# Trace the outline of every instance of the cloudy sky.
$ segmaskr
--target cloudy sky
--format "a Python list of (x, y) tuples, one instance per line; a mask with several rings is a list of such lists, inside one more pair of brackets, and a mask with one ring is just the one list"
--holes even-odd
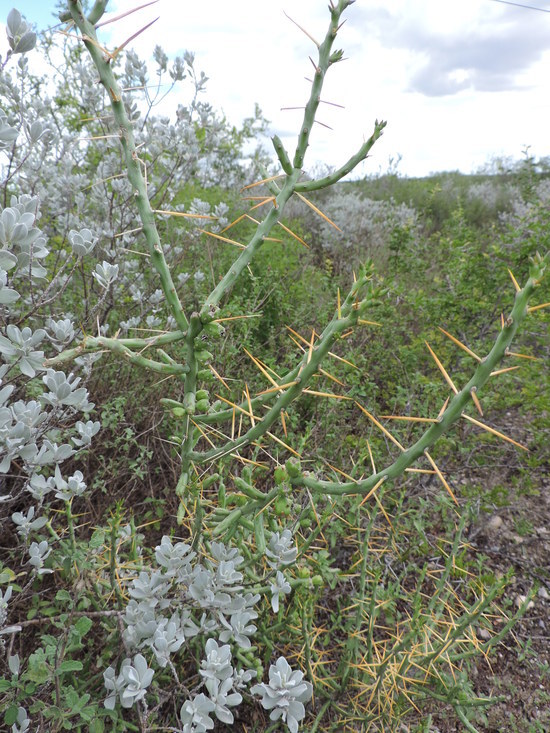
[[(360, 175), (387, 170), (389, 160), (401, 155), (400, 174), (415, 176), (441, 170), (474, 171), (496, 155), (520, 158), (526, 145), (536, 157), (550, 154), (550, 0), (516, 0), (542, 9), (537, 11), (488, 0), (359, 0), (346, 11), (347, 20), (336, 45), (345, 49), (347, 60), (331, 68), (322, 99), (344, 106), (321, 105), (319, 120), (334, 129), (316, 125), (305, 167), (321, 162), (339, 167), (371, 133), (375, 118), (387, 120), (388, 125), (371, 158), (357, 169)], [(301, 111), (281, 111), (281, 107), (301, 106), (306, 102), (312, 67), (307, 57), (317, 51), (309, 38), (285, 16), (285, 12), (317, 40), (322, 41), (328, 23), (327, 0), (205, 0), (159, 0), (156, 4), (103, 29), (103, 39), (114, 46), (157, 15), (159, 20), (133, 44), (140, 55), (149, 54), (158, 43), (172, 56), (188, 50), (196, 54), (196, 67), (209, 77), (206, 98), (235, 124), (252, 113), (257, 102), (270, 123), (270, 132), (280, 134), (290, 152), (301, 120)], [(0, 0), (0, 9), (8, 11), (12, 3), (40, 29), (52, 25), (55, 0)], [(140, 4), (143, 0), (111, 0), (109, 10), (116, 14)], [(173, 95), (174, 107), (186, 94), (184, 86)], [(0, 53), (6, 48), (1, 30)]]

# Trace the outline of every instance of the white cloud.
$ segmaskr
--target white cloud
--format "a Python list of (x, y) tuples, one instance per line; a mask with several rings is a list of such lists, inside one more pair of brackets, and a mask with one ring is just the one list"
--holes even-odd
[[(371, 132), (375, 118), (388, 120), (387, 130), (359, 171), (362, 175), (384, 167), (390, 155), (402, 154), (401, 172), (416, 176), (443, 169), (470, 170), (484, 163), (491, 155), (519, 156), (523, 147), (529, 143), (535, 156), (548, 154), (549, 109), (543, 102), (548, 96), (548, 58), (550, 50), (550, 15), (485, 0), (359, 0), (346, 11), (347, 20), (335, 44), (345, 49), (348, 60), (336, 66), (328, 73), (323, 98), (346, 106), (344, 110), (323, 104), (318, 118), (335, 129), (316, 126), (306, 163), (312, 166), (319, 160), (336, 167), (345, 161)], [(309, 76), (312, 68), (308, 58), (316, 49), (306, 35), (284, 16), (284, 10), (318, 40), (322, 40), (328, 23), (327, 0), (210, 0), (201, 4), (180, 0), (163, 0), (99, 31), (113, 47), (158, 15), (160, 19), (131, 45), (141, 55), (149, 55), (157, 42), (172, 56), (190, 50), (196, 53), (196, 67), (208, 75), (207, 99), (235, 124), (252, 114), (256, 101), (290, 149), (302, 118), (299, 111), (280, 111), (280, 107), (304, 105), (309, 91), (304, 76)], [(140, 0), (110, 0), (112, 14), (138, 6)], [(36, 0), (22, 0), (18, 6), (22, 12)]]

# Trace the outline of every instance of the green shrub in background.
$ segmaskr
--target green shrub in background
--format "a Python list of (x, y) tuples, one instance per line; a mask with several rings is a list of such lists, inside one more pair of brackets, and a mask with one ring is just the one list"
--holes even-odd
[[(515, 230), (522, 256), (508, 255), (505, 241), (479, 251), (471, 244), (477, 233), (457, 208), (438, 234), (438, 257), (431, 255), (412, 206), (363, 202), (359, 195), (341, 194), (317, 207), (311, 197), (337, 184), (366, 156), (385, 126), (377, 122), (369, 140), (340, 168), (314, 179), (303, 176), (304, 159), (326, 72), (343, 57), (333, 45), (349, 0), (331, 1), (329, 29), (318, 51), (312, 88), (292, 161), (279, 138), (272, 139), (280, 168), (268, 172), (261, 151), (245, 169), (240, 148), (263, 124), (258, 112), (237, 132), (196, 96), (205, 85), (190, 53), (172, 63), (156, 48), (157, 76), (191, 82), (191, 102), (179, 108), (174, 126), (154, 117), (150, 95), (141, 109), (127, 90), (149, 87), (147, 66), (132, 52), (107, 51), (96, 31), (108, 4), (99, 0), (87, 15), (76, 0), (61, 17), (69, 31), (61, 80), (53, 99), (44, 80), (31, 76), (25, 56), (37, 38), (15, 9), (8, 16), (10, 51), (1, 69), (0, 147), (5, 156), (0, 234), (1, 374), (1, 463), (7, 545), (0, 574), (0, 627), (5, 641), (0, 699), (9, 730), (171, 730), (197, 733), (225, 725), (244, 730), (397, 730), (403, 720), (427, 718), (436, 706), (450, 705), (467, 730), (489, 700), (474, 695), (467, 662), (497, 645), (528, 605), (531, 594), (513, 611), (495, 606), (507, 580), (488, 577), (468, 559), (463, 533), (472, 513), (439, 466), (439, 454), (460, 453), (455, 431), (471, 425), (522, 450), (522, 444), (486, 424), (481, 403), (496, 372), (508, 368), (512, 341), (525, 319), (545, 305), (529, 305), (546, 267), (544, 210), (533, 209)], [(287, 202), (298, 200), (319, 218), (320, 226), (312, 229), (285, 218)], [(443, 491), (420, 497), (412, 482), (422, 476), (439, 481)], [(403, 377), (418, 367), (421, 347), (428, 360), (413, 393)], [(359, 264), (370, 236), (368, 253), (389, 275), (383, 284), (370, 262)], [(420, 322), (432, 328), (443, 311), (448, 321), (424, 343)], [(254, 202), (246, 209), (225, 188), (237, 184)], [(395, 312), (415, 310), (416, 328), (401, 326)], [(490, 334), (491, 308), (503, 315), (495, 338)], [(510, 264), (523, 283), (503, 288)], [(406, 276), (417, 280), (413, 303), (407, 304)], [(347, 235), (336, 231), (332, 218), (349, 218)], [(435, 539), (425, 533), (428, 520), (439, 528)], [(314, 254), (297, 254), (309, 240)], [(233, 248), (213, 257), (212, 246)]]

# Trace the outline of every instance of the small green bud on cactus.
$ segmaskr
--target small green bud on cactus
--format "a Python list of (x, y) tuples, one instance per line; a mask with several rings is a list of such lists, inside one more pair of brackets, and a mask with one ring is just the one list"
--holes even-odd
[(274, 511), (277, 516), (287, 516), (290, 512), (290, 508), (287, 501), (285, 497), (278, 497), (274, 503)]
[(337, 50), (330, 55), (329, 59), (329, 63), (332, 64), (336, 63), (342, 60), (344, 54), (344, 50)]
[(297, 461), (293, 459), (289, 459), (285, 465), (286, 470), (290, 478), (299, 478), (301, 475), (300, 465)]

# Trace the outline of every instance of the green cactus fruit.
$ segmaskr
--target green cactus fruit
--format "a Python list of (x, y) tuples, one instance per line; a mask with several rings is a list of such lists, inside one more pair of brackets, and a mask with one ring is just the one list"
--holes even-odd
[(285, 482), (288, 478), (288, 474), (282, 466), (278, 466), (274, 472), (274, 480), (275, 484), (279, 486)]
[(208, 383), (213, 381), (214, 380), (214, 376), (210, 370), (208, 369), (202, 369), (197, 372), (197, 379)]
[(174, 417), (179, 418), (185, 417), (186, 413), (186, 412), (184, 408), (181, 407), (177, 407), (172, 409), (172, 413)]
[(213, 359), (213, 354), (207, 350), (203, 349), (195, 351), (195, 357), (198, 363), (203, 364), (207, 363)]
[(196, 393), (196, 400), (198, 401), (202, 400), (210, 398), (209, 397), (209, 391), (205, 389), (198, 389)]
[(277, 516), (287, 516), (289, 512), (289, 507), (286, 498), (280, 495), (274, 502), (274, 511)]
[(204, 326), (203, 331), (208, 336), (215, 338), (219, 337), (223, 334), (225, 330), (223, 326), (218, 323), (210, 322)]
[(195, 407), (196, 412), (201, 413), (206, 413), (208, 410), (210, 404), (208, 399), (197, 400)]

